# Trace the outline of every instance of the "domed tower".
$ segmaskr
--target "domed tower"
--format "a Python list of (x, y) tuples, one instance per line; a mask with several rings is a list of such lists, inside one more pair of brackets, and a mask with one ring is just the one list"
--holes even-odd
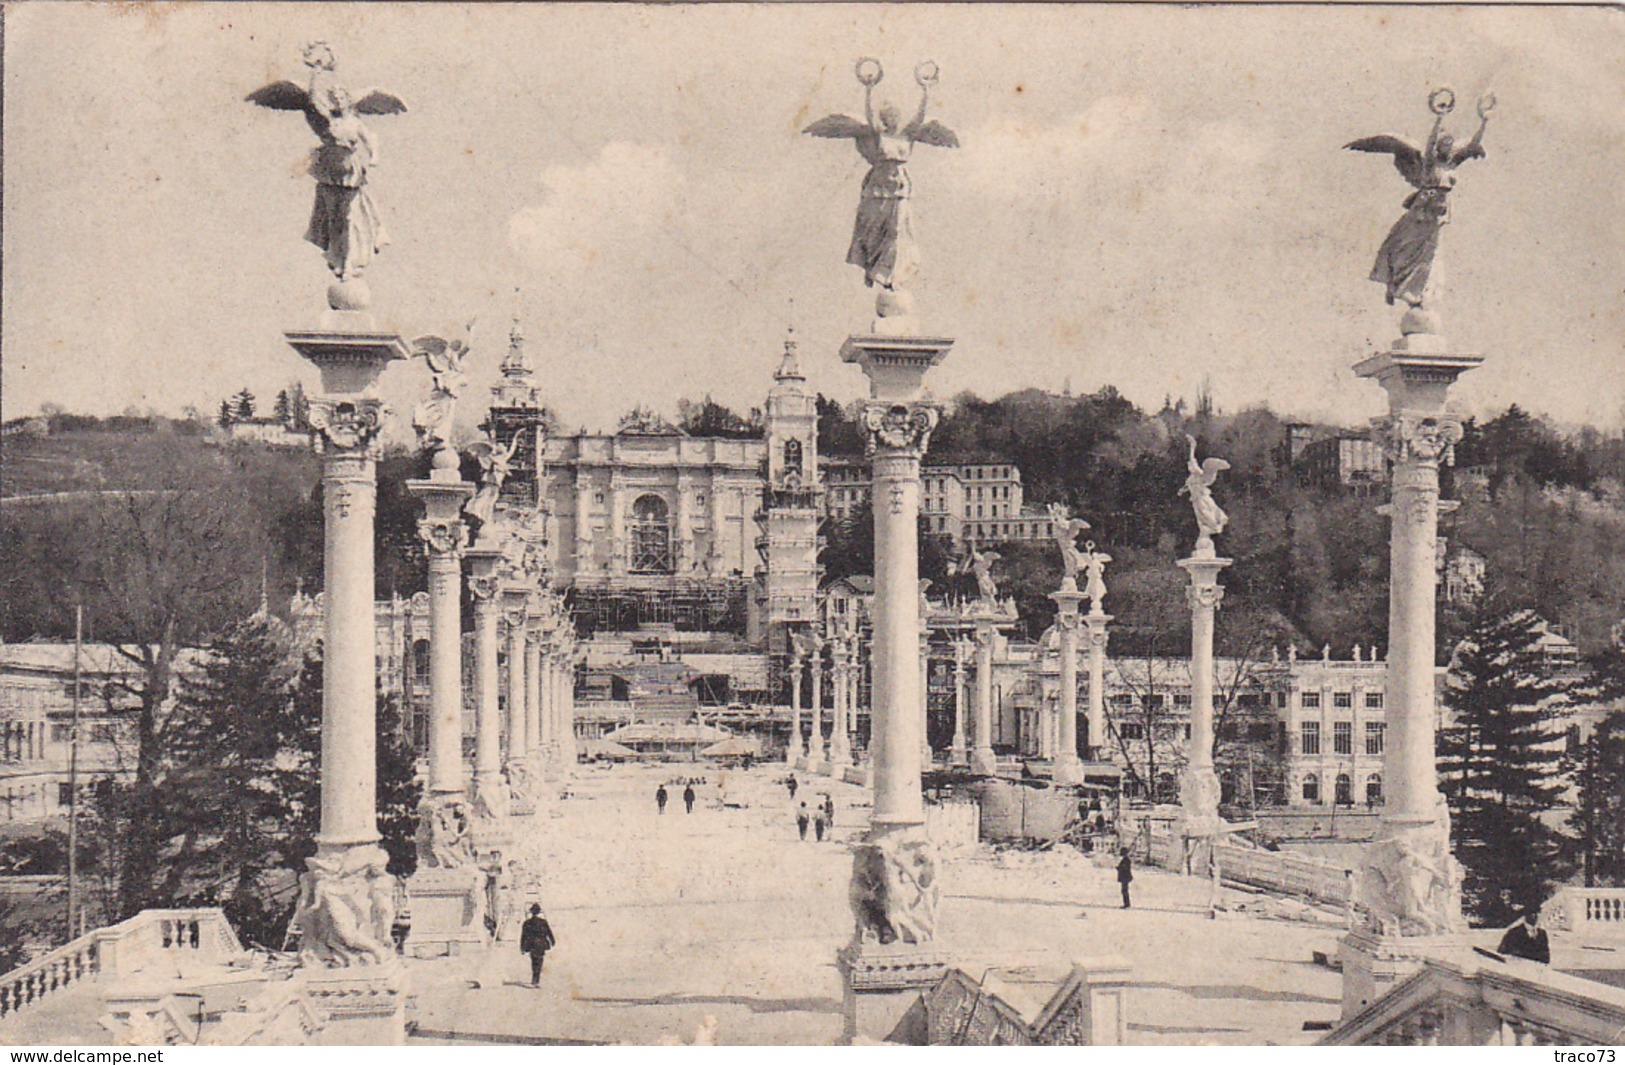
[(540, 507), (545, 499), (544, 466), (548, 413), (542, 405), (524, 349), (524, 335), (517, 314), (511, 328), (509, 349), (500, 367), (501, 379), (492, 389), (492, 401), (483, 427), (505, 448), (518, 436), (519, 443), (510, 460), (510, 471), (500, 493), (502, 501), (516, 507)]
[(800, 370), (794, 336), (787, 337), (782, 358), (767, 399), (765, 418), (767, 465), (760, 522), (764, 535), (757, 543), (765, 564), (762, 601), (770, 638), (775, 643), (782, 641), (784, 628), (813, 624), (817, 617), (818, 559), (818, 527), (822, 494), (817, 461), (817, 398), (806, 388), (806, 379)]

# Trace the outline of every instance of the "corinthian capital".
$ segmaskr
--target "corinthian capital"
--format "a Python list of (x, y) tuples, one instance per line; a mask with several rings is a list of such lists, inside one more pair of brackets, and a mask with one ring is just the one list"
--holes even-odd
[(387, 408), (381, 399), (374, 397), (343, 397), (321, 396), (311, 400), (308, 416), (309, 423), (318, 433), (323, 453), (354, 453), (364, 457), (375, 457), (375, 445)]
[(432, 555), (460, 555), (467, 543), (467, 527), (457, 520), (422, 519), (418, 523), (417, 530), (420, 537), (427, 545)]
[(467, 584), (471, 594), (475, 600), (481, 603), (493, 602), (500, 591), (500, 578), (496, 575), (472, 575), (467, 578)]
[(1224, 596), (1225, 592), (1222, 587), (1215, 585), (1194, 585), (1187, 588), (1188, 602), (1192, 609), (1217, 610)]
[(1458, 417), (1447, 412), (1433, 417), (1402, 413), (1374, 420), (1375, 434), (1388, 459), (1394, 463), (1453, 464), (1454, 457), (1453, 447), (1463, 438), (1463, 428)]
[(872, 453), (878, 450), (901, 450), (922, 452), (928, 447), (930, 435), (937, 425), (939, 414), (934, 407), (923, 403), (903, 404), (890, 404), (875, 403), (865, 406), (864, 415), (868, 452)]

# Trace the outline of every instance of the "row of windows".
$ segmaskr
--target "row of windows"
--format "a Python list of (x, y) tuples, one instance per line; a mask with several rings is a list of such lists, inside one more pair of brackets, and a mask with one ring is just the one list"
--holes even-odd
[[(1334, 783), (1334, 805), (1353, 805), (1354, 800), (1352, 777), (1345, 773), (1341, 773), (1336, 776)], [(1381, 805), (1384, 800), (1382, 776), (1373, 772), (1366, 778), (1364, 800), (1369, 805)], [(1312, 773), (1304, 775), (1301, 784), (1301, 796), (1305, 802), (1317, 804), (1322, 803), (1320, 780), (1316, 774)]]
[[(1313, 709), (1322, 707), (1321, 691), (1303, 691), (1300, 696), (1302, 709)], [(1348, 691), (1337, 691), (1332, 693), (1333, 698), (1332, 707), (1339, 709), (1351, 709), (1353, 705), (1353, 693)], [(1382, 691), (1369, 691), (1364, 694), (1364, 704), (1367, 709), (1382, 709), (1384, 704)], [(1279, 695), (1281, 705), (1285, 705), (1286, 692)]]
[[(1300, 752), (1305, 755), (1317, 755), (1321, 753), (1321, 734), (1320, 723), (1315, 721), (1300, 722)], [(1333, 754), (1353, 754), (1353, 731), (1351, 722), (1333, 722)], [(1386, 723), (1369, 721), (1365, 725), (1365, 753), (1369, 755), (1383, 754)]]

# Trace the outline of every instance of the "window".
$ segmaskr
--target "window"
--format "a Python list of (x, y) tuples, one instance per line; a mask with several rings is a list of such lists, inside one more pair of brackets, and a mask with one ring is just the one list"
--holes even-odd
[(71, 741), (71, 725), (65, 724), (53, 724), (51, 727), (51, 739), (53, 742), (66, 743)]
[(1318, 709), (1321, 705), (1321, 693), (1317, 691), (1305, 691), (1301, 693), (1301, 701), (1300, 705), (1305, 709)]
[(1367, 721), (1365, 727), (1365, 753), (1369, 755), (1381, 755), (1384, 750), (1385, 723)]
[(1284, 691), (1276, 692), (1276, 704), (1278, 708), (1285, 709), (1288, 705), (1288, 692)]
[(1306, 774), (1302, 779), (1301, 792), (1302, 797), (1305, 802), (1318, 804), (1320, 800), (1320, 791), (1318, 778), (1315, 774)]
[(412, 646), (412, 683), (416, 686), (427, 686), (430, 682), (431, 664), (431, 655), (430, 644), (428, 640), (418, 640)]
[(57, 785), (58, 792), (57, 803), (58, 807), (70, 807), (73, 803), (73, 791), (70, 785), (66, 782), (62, 782)]
[(668, 506), (659, 496), (650, 494), (638, 497), (633, 506), (630, 569), (634, 573), (671, 573), (673, 569)]
[(605, 500), (605, 494), (601, 491), (595, 491), (593, 497), (594, 504), (603, 504)]
[(1368, 805), (1380, 805), (1384, 803), (1382, 780), (1381, 774), (1372, 774), (1366, 779), (1365, 790), (1365, 800)]
[(1118, 733), (1123, 739), (1132, 740), (1142, 739), (1144, 734), (1142, 725), (1140, 723), (1126, 722), (1117, 726)]
[(1165, 704), (1165, 696), (1161, 693), (1151, 693), (1145, 697), (1144, 702), (1147, 707), (1154, 710), (1159, 710), (1163, 708)]
[(1301, 753), (1305, 755), (1318, 755), (1320, 751), (1320, 727), (1319, 722), (1307, 721), (1301, 723)]
[(94, 725), (91, 730), (91, 741), (99, 743), (112, 743), (115, 738), (114, 726), (110, 723), (100, 723)]
[(803, 451), (801, 442), (793, 438), (785, 442), (783, 450), (783, 462), (785, 473), (789, 474), (793, 473), (799, 476), (802, 471), (802, 459)]
[(1333, 693), (1333, 707), (1336, 709), (1351, 709), (1353, 704), (1352, 692), (1339, 691)]
[(1334, 801), (1336, 805), (1348, 806), (1353, 804), (1352, 787), (1352, 781), (1347, 773), (1339, 773), (1335, 779)]
[(1352, 754), (1352, 722), (1339, 721), (1333, 723), (1333, 753), (1343, 755)]
[(1192, 705), (1192, 695), (1189, 693), (1175, 693), (1173, 697), (1173, 704), (1176, 709), (1190, 709)]
[(1367, 709), (1382, 709), (1384, 706), (1384, 696), (1382, 692), (1365, 692), (1364, 704)]
[(1130, 693), (1116, 693), (1110, 696), (1110, 704), (1115, 708), (1132, 708), (1134, 704), (1134, 696)]

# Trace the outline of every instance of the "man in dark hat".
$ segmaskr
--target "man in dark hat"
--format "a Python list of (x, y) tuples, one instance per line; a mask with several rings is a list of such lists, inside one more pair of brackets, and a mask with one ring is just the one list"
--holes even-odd
[(1547, 964), (1551, 962), (1548, 936), (1545, 930), (1538, 927), (1539, 914), (1537, 909), (1531, 907), (1525, 909), (1516, 922), (1509, 927), (1498, 945), (1498, 953)]
[(539, 904), (533, 904), (530, 908), (530, 915), (521, 927), (520, 946), (521, 952), (529, 955), (531, 963), (531, 987), (537, 987), (543, 968), (546, 953), (555, 943), (555, 938), (548, 922), (542, 915), (542, 910)]
[(1121, 851), (1121, 859), (1117, 866), (1117, 877), (1120, 887), (1122, 902), (1122, 908), (1130, 908), (1130, 885), (1133, 879), (1131, 854), (1127, 848)]

